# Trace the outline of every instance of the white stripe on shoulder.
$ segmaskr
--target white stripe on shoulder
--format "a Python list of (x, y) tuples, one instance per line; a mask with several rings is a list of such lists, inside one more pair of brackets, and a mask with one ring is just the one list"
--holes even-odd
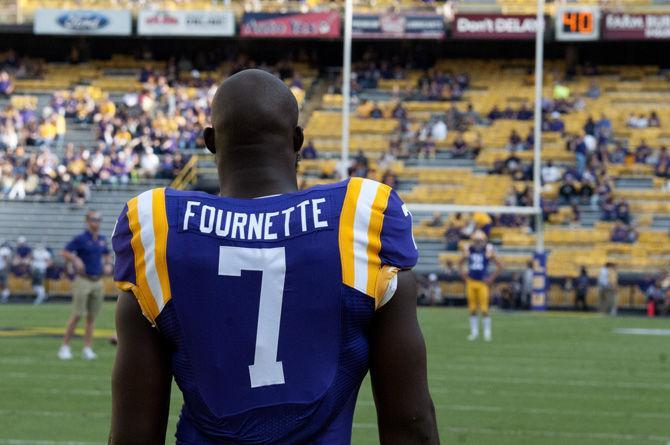
[(152, 190), (148, 190), (139, 195), (138, 200), (138, 212), (140, 227), (140, 233), (142, 244), (144, 248), (144, 253), (146, 277), (149, 286), (154, 299), (157, 305), (159, 313), (164, 307), (161, 288), (155, 262), (155, 244), (154, 229), (153, 225)]
[(379, 183), (365, 178), (362, 183), (361, 188), (356, 207), (354, 222), (354, 287), (358, 290), (365, 293), (367, 291), (368, 273), (368, 256), (367, 252), (368, 242), (368, 232), (372, 209), (379, 185)]

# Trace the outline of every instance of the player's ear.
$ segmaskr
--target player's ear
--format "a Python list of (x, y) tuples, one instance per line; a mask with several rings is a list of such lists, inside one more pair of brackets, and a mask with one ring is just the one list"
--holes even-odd
[(304, 131), (302, 127), (298, 126), (296, 126), (294, 130), (293, 141), (294, 152), (299, 152), (301, 149), (304, 142)]
[(215, 133), (213, 128), (211, 127), (206, 127), (203, 132), (204, 141), (207, 148), (212, 154), (216, 154), (215, 139)]

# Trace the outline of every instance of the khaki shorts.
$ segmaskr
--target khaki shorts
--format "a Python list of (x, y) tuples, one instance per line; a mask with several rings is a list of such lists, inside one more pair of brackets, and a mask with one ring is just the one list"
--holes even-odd
[(102, 306), (104, 296), (103, 293), (103, 285), (102, 280), (93, 281), (79, 276), (75, 278), (72, 287), (73, 296), (72, 299), (73, 306), (72, 313), (74, 315), (82, 316), (85, 314), (94, 317), (98, 315)]

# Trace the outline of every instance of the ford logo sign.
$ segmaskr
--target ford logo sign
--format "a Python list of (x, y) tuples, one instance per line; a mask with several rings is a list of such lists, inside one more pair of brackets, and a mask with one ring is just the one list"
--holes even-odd
[(96, 12), (87, 12), (83, 11), (81, 12), (69, 12), (58, 17), (57, 20), (58, 24), (64, 28), (74, 31), (91, 31), (103, 28), (109, 24), (108, 18)]

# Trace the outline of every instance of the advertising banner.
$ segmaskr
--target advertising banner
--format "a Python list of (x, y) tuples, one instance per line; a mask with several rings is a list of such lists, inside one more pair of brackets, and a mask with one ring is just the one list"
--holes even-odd
[(456, 16), (452, 26), (452, 37), (456, 39), (509, 40), (531, 40), (535, 38), (537, 27), (538, 26), (536, 17), (531, 15), (513, 15), (491, 14), (482, 15), (468, 14), (460, 14)]
[(602, 40), (639, 40), (670, 39), (670, 14), (630, 14), (616, 13), (614, 14), (606, 14), (602, 24)]
[(395, 38), (412, 39), (443, 39), (445, 35), (443, 16), (436, 14), (421, 14), (403, 13), (401, 14), (357, 14), (353, 15), (352, 38), (393, 39)]
[(314, 12), (310, 13), (244, 13), (240, 27), (240, 36), (246, 37), (269, 38), (336, 38), (340, 36), (340, 14), (336, 12)]
[(546, 308), (548, 286), (547, 273), (547, 253), (538, 253), (536, 252), (533, 257), (533, 284), (531, 300), (531, 308), (534, 310), (545, 310)]
[(235, 19), (233, 11), (139, 11), (137, 29), (139, 35), (170, 36), (233, 36), (235, 32)]
[(126, 10), (77, 10), (55, 9), (39, 9), (35, 10), (33, 30), (35, 34), (63, 35), (109, 35), (126, 36), (131, 34), (132, 26), (131, 12)]

